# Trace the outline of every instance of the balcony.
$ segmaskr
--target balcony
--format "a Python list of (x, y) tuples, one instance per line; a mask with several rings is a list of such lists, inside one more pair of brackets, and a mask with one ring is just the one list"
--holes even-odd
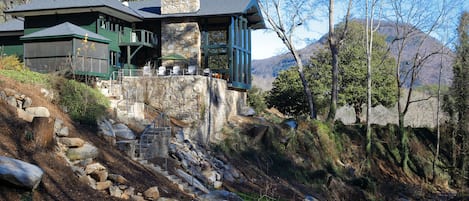
[(120, 46), (138, 46), (142, 45), (147, 47), (154, 48), (156, 47), (158, 43), (156, 34), (152, 32), (145, 30), (133, 30), (131, 33), (130, 42), (121, 42)]

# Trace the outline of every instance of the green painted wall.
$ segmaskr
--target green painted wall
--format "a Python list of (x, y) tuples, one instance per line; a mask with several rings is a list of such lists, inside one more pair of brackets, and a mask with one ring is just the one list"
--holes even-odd
[(88, 30), (96, 33), (96, 25), (98, 17), (98, 13), (84, 13), (80, 14), (68, 14), (52, 15), (36, 16), (26, 17), (24, 25), (25, 28), (24, 33), (25, 35), (47, 28), (66, 22), (69, 22), (76, 25)]
[(1, 37), (0, 38), (0, 54), (12, 55), (16, 55), (21, 59), (23, 59), (23, 48), (22, 41), (19, 40), (19, 36), (3, 36)]

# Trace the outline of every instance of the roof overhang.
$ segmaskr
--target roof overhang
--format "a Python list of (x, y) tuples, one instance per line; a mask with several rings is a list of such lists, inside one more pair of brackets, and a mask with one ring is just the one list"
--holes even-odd
[(0, 32), (0, 37), (5, 36), (20, 36), (24, 35), (24, 31), (23, 30), (20, 30), (16, 31), (12, 31), (4, 32)]
[[(70, 38), (85, 39), (85, 36), (80, 35), (76, 34), (71, 34), (69, 35), (57, 35), (53, 36), (35, 37), (20, 37), (20, 40), (25, 41), (43, 40), (52, 39), (57, 39)], [(97, 42), (109, 44), (111, 42), (108, 40), (104, 40), (91, 37), (87, 37), (87, 40)]]
[(44, 15), (67, 14), (77, 13), (98, 12), (102, 13), (130, 22), (138, 22), (142, 21), (142, 19), (138, 17), (128, 14), (122, 12), (116, 9), (105, 6), (92, 6), (88, 7), (73, 7), (69, 8), (49, 9), (36, 10), (24, 11), (6, 11), (4, 12), (12, 15), (16, 17), (39, 16)]

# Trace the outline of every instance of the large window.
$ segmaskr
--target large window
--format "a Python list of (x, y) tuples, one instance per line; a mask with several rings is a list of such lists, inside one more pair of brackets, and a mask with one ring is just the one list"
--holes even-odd
[(227, 80), (231, 87), (241, 89), (249, 89), (251, 86), (251, 32), (247, 20), (243, 17), (231, 17), (230, 24), (224, 27), (212, 28), (205, 26), (202, 38), (202, 53), (203, 57), (202, 64), (203, 68), (210, 68), (212, 72), (218, 74), (223, 78)]
[(118, 19), (113, 17), (100, 15), (98, 21), (99, 28), (106, 30), (115, 32), (119, 32), (123, 33), (124, 29), (124, 27), (122, 21)]

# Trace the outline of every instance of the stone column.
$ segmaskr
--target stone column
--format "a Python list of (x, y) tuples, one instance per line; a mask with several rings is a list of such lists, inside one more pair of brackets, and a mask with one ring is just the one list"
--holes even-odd
[(199, 11), (200, 7), (200, 0), (162, 0), (161, 3), (161, 14), (165, 15), (168, 14), (189, 13), (191, 13)]
[[(188, 65), (196, 65), (200, 66), (201, 50), (201, 36), (199, 26), (197, 22), (179, 22), (164, 21), (162, 24), (162, 39), (161, 37), (162, 56), (163, 56), (175, 53), (183, 56), (188, 59)], [(168, 66), (172, 66), (174, 61), (163, 61), (163, 65)]]

